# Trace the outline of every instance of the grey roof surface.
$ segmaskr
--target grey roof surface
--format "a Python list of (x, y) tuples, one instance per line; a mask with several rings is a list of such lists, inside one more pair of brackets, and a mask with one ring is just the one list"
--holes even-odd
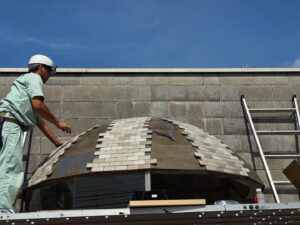
[(206, 172), (218, 173), (250, 179), (259, 184), (262, 184), (258, 177), (248, 167), (234, 152), (230, 147), (224, 144), (217, 138), (192, 125), (172, 120), (147, 117), (142, 117), (138, 118), (134, 118), (115, 120), (108, 125), (96, 126), (73, 138), (62, 146), (56, 149), (50, 154), (48, 158), (33, 174), (28, 183), (29, 187), (33, 186), (48, 180), (60, 179), (66, 177), (84, 175), (97, 173), (120, 172), (143, 170), (149, 170), (158, 171), (162, 170), (175, 171), (189, 171), (195, 173), (201, 173)]
[(200, 165), (205, 167), (208, 170), (233, 174), (248, 176), (250, 171), (244, 164), (246, 164), (237, 157), (233, 155), (233, 151), (227, 145), (223, 144), (220, 140), (215, 137), (192, 125), (172, 120), (167, 120), (175, 124), (180, 128), (183, 129), (182, 134), (187, 136), (186, 137), (196, 149), (195, 153), (195, 157), (199, 160)]

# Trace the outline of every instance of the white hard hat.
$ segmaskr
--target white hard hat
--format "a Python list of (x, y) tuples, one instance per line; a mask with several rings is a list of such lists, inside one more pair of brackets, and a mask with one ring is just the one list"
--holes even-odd
[(33, 64), (42, 64), (50, 67), (54, 70), (56, 67), (53, 61), (53, 60), (48, 57), (44, 55), (38, 54), (34, 55), (30, 58), (30, 59), (28, 63), (28, 65)]

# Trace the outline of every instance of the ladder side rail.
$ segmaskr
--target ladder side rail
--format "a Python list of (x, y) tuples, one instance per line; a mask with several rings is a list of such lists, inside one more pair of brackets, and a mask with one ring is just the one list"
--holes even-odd
[(25, 143), (27, 138), (28, 132), (29, 131), (25, 131), (23, 136), (22, 145), (23, 150), (24, 149)]
[[(27, 152), (25, 158), (23, 157), (25, 160), (25, 168), (24, 172), (23, 185), (26, 184), (28, 175), (29, 167), (29, 163), (31, 151), (31, 147), (33, 134), (33, 130), (29, 130), (24, 132), (23, 143), (23, 150), (25, 150), (26, 139), (28, 143), (28, 147)], [(20, 212), (24, 211), (25, 207), (24, 206), (25, 202), (23, 190), (22, 191), (22, 197), (20, 207)]]
[(296, 115), (297, 125), (298, 131), (300, 128), (300, 120), (299, 109), (297, 101), (296, 96), (293, 96), (293, 103), (296, 111)]
[[(293, 97), (293, 103), (296, 113), (296, 123), (297, 121), (296, 125), (298, 130), (300, 129), (300, 117), (298, 104), (297, 99), (295, 94)], [(299, 151), (298, 154), (299, 155), (300, 155)]]
[[(22, 146), (23, 151), (25, 150), (25, 146), (28, 134), (28, 131), (26, 130), (23, 135)], [(23, 196), (23, 192), (22, 194), (21, 201), (19, 211), (21, 212), (23, 211), (24, 201)], [(23, 153), (23, 158), (22, 160), (27, 162), (27, 156), (26, 154), (25, 158)], [(26, 173), (24, 171), (24, 175), (23, 182), (24, 182), (26, 178), (24, 177), (26, 177)], [(27, 163), (25, 163), (25, 171), (26, 169)]]
[[(29, 136), (28, 139), (28, 147), (25, 159), (26, 161), (24, 175), (24, 182), (28, 181), (27, 180), (27, 176), (29, 168), (29, 160), (31, 152), (31, 148), (32, 140), (33, 132), (34, 131), (30, 130), (27, 132), (27, 136)], [(25, 147), (25, 141), (23, 147), (24, 149)]]
[(264, 153), (262, 149), (261, 144), (255, 129), (254, 124), (251, 117), (248, 106), (247, 107), (246, 101), (244, 97), (242, 97), (242, 101), (244, 108), (246, 112), (247, 118), (250, 124), (251, 129), (255, 139), (259, 152), (261, 158), (263, 163), (264, 168), (267, 174), (267, 177), (269, 181), (276, 203), (280, 203), (280, 202), (275, 185), (267, 163), (265, 158)]

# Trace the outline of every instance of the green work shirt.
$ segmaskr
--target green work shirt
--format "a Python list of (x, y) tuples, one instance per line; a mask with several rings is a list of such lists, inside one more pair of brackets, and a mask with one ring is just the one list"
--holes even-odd
[(18, 121), (21, 124), (27, 128), (30, 128), (36, 125), (40, 117), (34, 109), (32, 105), (32, 101), (31, 100), (35, 97), (39, 96), (44, 97), (43, 90), (43, 82), (40, 75), (33, 73), (28, 73), (23, 75), (22, 75), (15, 80), (12, 85), (10, 91), (6, 97), (0, 101), (0, 112), (8, 112), (12, 114)]

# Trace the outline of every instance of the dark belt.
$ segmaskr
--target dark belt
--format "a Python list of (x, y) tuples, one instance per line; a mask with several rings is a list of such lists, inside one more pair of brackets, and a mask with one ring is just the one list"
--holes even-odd
[(21, 129), (25, 130), (25, 128), (19, 123), (17, 119), (13, 117), (10, 113), (4, 112), (0, 112), (0, 151), (3, 145), (2, 138), (2, 134), (3, 124), (5, 121), (14, 123), (20, 126), (21, 128)]
[(3, 118), (4, 120), (5, 121), (14, 123), (20, 126), (23, 131), (27, 131), (29, 129), (20, 123), (19, 122), (14, 116), (9, 113), (5, 112), (0, 112), (0, 118)]
[(13, 116), (8, 113), (4, 112), (0, 112), (0, 117), (4, 118), (4, 120), (10, 122), (15, 123), (19, 125), (18, 121)]

